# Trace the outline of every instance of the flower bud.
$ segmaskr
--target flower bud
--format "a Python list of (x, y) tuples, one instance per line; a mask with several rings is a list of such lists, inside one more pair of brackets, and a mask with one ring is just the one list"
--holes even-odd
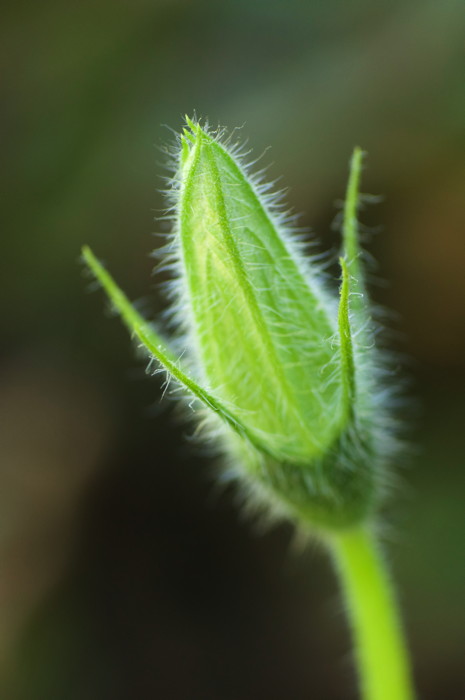
[(237, 416), (279, 461), (306, 462), (325, 453), (348, 421), (348, 412), (342, 396), (341, 365), (334, 339), (337, 329), (334, 306), (327, 298), (316, 279), (312, 280), (305, 272), (291, 248), (238, 165), (219, 143), (197, 126), (184, 136), (181, 164), (178, 221), (180, 253), (192, 324), (192, 337), (203, 379), (214, 393), (233, 406)]
[(356, 219), (361, 152), (354, 153), (345, 211), (340, 296), (330, 292), (319, 265), (305, 257), (285, 215), (281, 214), (274, 197), (250, 174), (233, 151), (200, 125), (189, 120), (181, 138), (172, 196), (175, 214), (174, 232), (169, 249), (176, 273), (176, 318), (181, 320), (184, 332), (181, 364), (153, 329), (146, 324), (87, 248), (83, 255), (130, 329), (176, 380), (205, 405), (210, 423), (224, 428), (220, 431), (234, 476), (238, 477), (255, 503), (266, 507), (273, 516), (283, 515), (305, 521), (323, 529), (350, 526), (369, 516), (378, 501), (380, 477), (391, 443), (385, 425), (386, 412), (378, 400), (376, 358), (373, 348), (371, 323), (360, 266)]

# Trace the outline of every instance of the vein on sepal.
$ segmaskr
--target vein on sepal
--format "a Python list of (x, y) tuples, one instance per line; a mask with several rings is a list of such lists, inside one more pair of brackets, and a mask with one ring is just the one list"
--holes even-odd
[(352, 417), (355, 398), (355, 370), (352, 334), (349, 315), (349, 299), (351, 280), (348, 269), (347, 261), (341, 257), (340, 262), (342, 273), (342, 281), (340, 289), (340, 297), (338, 315), (340, 359), (341, 361), (341, 379), (343, 386), (343, 398), (347, 408), (348, 415)]
[(354, 296), (352, 307), (355, 315), (360, 314), (360, 320), (368, 316), (367, 300), (361, 257), (361, 248), (359, 238), (359, 227), (357, 217), (360, 200), (360, 182), (363, 163), (364, 152), (357, 146), (353, 152), (350, 163), (350, 168), (343, 213), (343, 225), (342, 229), (343, 247), (343, 256), (347, 262), (347, 270), (351, 280), (351, 285)]
[(359, 203), (359, 189), (364, 152), (357, 146), (353, 152), (350, 162), (350, 169), (345, 198), (343, 214), (343, 246), (345, 255), (348, 261), (348, 267), (350, 271), (356, 278), (360, 278), (360, 264), (359, 260), (360, 252), (360, 247), (358, 237), (358, 228), (357, 215)]

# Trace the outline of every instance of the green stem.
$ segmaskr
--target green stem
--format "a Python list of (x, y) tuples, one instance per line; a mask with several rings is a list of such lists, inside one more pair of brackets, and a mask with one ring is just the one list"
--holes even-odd
[(372, 533), (364, 529), (355, 529), (333, 536), (330, 545), (343, 589), (354, 640), (361, 692), (363, 700), (413, 700), (414, 696), (407, 653), (393, 589), (378, 545)]

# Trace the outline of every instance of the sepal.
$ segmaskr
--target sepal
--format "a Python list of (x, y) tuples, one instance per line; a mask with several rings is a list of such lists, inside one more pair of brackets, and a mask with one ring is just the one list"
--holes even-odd
[(88, 246), (82, 248), (82, 255), (84, 262), (105, 291), (114, 308), (119, 315), (131, 334), (138, 340), (148, 353), (150, 357), (154, 357), (172, 377), (192, 395), (201, 401), (203, 405), (215, 413), (239, 435), (246, 438), (259, 449), (263, 449), (260, 443), (231, 411), (211, 393), (195, 381), (181, 366), (179, 361), (160, 336), (146, 320), (139, 314), (109, 273), (98, 260)]

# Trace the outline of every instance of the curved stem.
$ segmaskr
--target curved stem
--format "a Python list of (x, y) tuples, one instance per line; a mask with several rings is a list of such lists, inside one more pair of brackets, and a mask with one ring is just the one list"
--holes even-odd
[(375, 539), (371, 532), (360, 528), (337, 534), (329, 542), (343, 589), (356, 650), (356, 655), (361, 691), (363, 700), (413, 700), (414, 694), (406, 648), (393, 590), (386, 566)]

